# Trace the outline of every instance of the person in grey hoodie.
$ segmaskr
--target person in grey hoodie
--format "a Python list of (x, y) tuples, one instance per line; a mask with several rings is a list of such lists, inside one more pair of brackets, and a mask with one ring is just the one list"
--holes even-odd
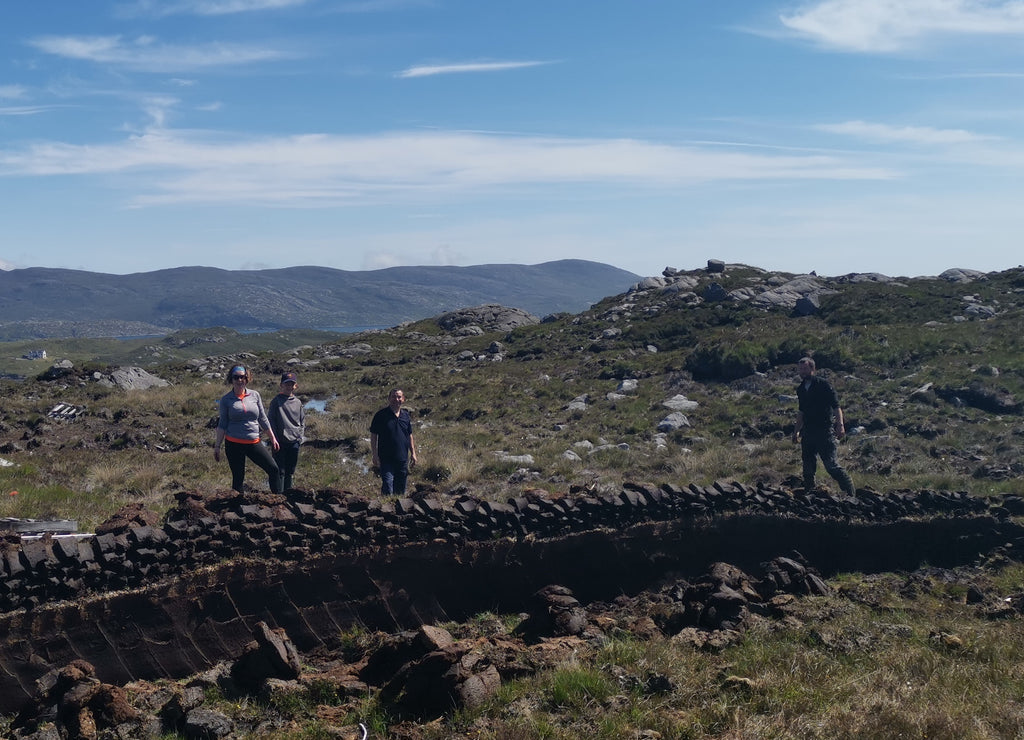
[(268, 413), (270, 424), (275, 436), (279, 443), (279, 449), (273, 454), (280, 470), (281, 482), (280, 491), (291, 490), (293, 477), (297, 465), (300, 447), (304, 439), (304, 420), (305, 414), (302, 402), (295, 394), (297, 387), (297, 377), (295, 373), (287, 372), (281, 376), (279, 392), (270, 403)]
[(271, 492), (279, 494), (281, 482), (280, 470), (271, 453), (261, 439), (261, 430), (267, 431), (272, 450), (276, 452), (279, 447), (278, 441), (271, 427), (260, 394), (247, 388), (253, 376), (242, 364), (231, 368), (226, 379), (227, 384), (233, 387), (219, 400), (219, 416), (214, 449), (214, 459), (220, 461), (222, 444), (232, 473), (232, 490), (243, 492), (246, 459), (250, 459), (267, 473)]

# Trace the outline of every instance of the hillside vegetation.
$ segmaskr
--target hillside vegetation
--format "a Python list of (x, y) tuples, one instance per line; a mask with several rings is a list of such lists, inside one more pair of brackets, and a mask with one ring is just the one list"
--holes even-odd
[[(722, 477), (779, 484), (799, 472), (799, 450), (788, 440), (795, 415), (795, 360), (810, 353), (840, 393), (850, 433), (839, 453), (859, 487), (963, 490), (980, 495), (1017, 489), (1022, 471), (1024, 354), (1024, 273), (1019, 269), (977, 276), (967, 282), (933, 277), (886, 282), (818, 278), (817, 313), (798, 316), (791, 307), (759, 308), (755, 298), (796, 278), (732, 265), (724, 273), (682, 272), (640, 283), (641, 289), (603, 299), (589, 310), (498, 333), (472, 322), (446, 332), (434, 318), (363, 334), (319, 336), (330, 343), (284, 344), (309, 337), (296, 333), (251, 336), (215, 329), (176, 334), (136, 346), (120, 363), (137, 364), (173, 384), (169, 387), (126, 392), (95, 381), (111, 368), (88, 356), (87, 340), (67, 344), (75, 368), (51, 380), (4, 381), (0, 428), (0, 453), (18, 466), (0, 469), (6, 483), (22, 495), (0, 503), (0, 515), (57, 515), (96, 524), (129, 498), (163, 511), (177, 489), (227, 486), (227, 469), (212, 462), (210, 425), (227, 367), (239, 360), (255, 368), (257, 389), (270, 399), (284, 368), (299, 372), (301, 397), (321, 401), (326, 413), (309, 412), (309, 439), (297, 479), (299, 486), (371, 493), (378, 485), (368, 468), (368, 421), (391, 387), (402, 386), (414, 416), (421, 458), (414, 482), (443, 490), (470, 487), (501, 499), (526, 486), (561, 491), (571, 486), (616, 486), (624, 479), (706, 483)], [(659, 432), (659, 425), (672, 411), (664, 402), (683, 395), (687, 425)], [(46, 415), (59, 402), (85, 409), (74, 421), (59, 421)], [(64, 355), (58, 343), (48, 360), (34, 362), (36, 374)], [(741, 291), (753, 293), (755, 299), (728, 297)]]
[[(789, 439), (795, 417), (796, 359), (810, 354), (841, 396), (848, 433), (838, 455), (859, 489), (963, 491), (975, 496), (1024, 492), (1024, 268), (985, 274), (956, 269), (927, 279), (856, 275), (830, 278), (773, 273), (741, 264), (710, 269), (666, 272), (580, 312), (551, 315), (542, 322), (496, 332), (471, 311), (348, 336), (248, 335), (212, 328), (145, 341), (118, 357), (172, 383), (167, 387), (127, 391), (106, 384), (112, 345), (51, 343), (50, 357), (20, 381), (0, 380), (0, 458), (12, 464), (0, 468), (0, 499), (0, 516), (67, 518), (91, 529), (129, 502), (167, 512), (177, 492), (228, 488), (228, 465), (212, 461), (213, 418), (227, 368), (240, 361), (255, 369), (255, 386), (269, 401), (285, 368), (299, 373), (299, 396), (324, 408), (311, 410), (295, 486), (307, 490), (339, 489), (373, 497), (380, 486), (369, 467), (368, 424), (392, 386), (406, 391), (421, 459), (410, 480), (417, 491), (505, 500), (533, 488), (558, 496), (573, 491), (619, 491), (624, 481), (708, 485), (719, 479), (797, 487), (800, 451)], [(506, 685), (493, 703), (425, 728), (393, 724), (369, 696), (348, 718), (372, 718), (373, 737), (546, 738), (1020, 737), (1024, 727), (1022, 712), (1024, 633), (1019, 617), (998, 623), (979, 619), (964, 603), (968, 580), (1008, 597), (1024, 590), (1024, 568), (1007, 559), (961, 577), (935, 572), (833, 578), (834, 596), (805, 600), (781, 626), (764, 627), (711, 652), (632, 630)], [(515, 615), (482, 615), (476, 624), (447, 626), (457, 637), (507, 636)], [(314, 703), (291, 707), (294, 738), (332, 737), (312, 716)], [(648, 690), (642, 676), (669, 676), (665, 691)], [(246, 485), (264, 491), (266, 479), (250, 464)], [(72, 419), (49, 416), (58, 403), (79, 409)], [(67, 354), (73, 369), (49, 372), (49, 364)], [(819, 485), (839, 491), (819, 469)], [(350, 635), (354, 647), (371, 636)]]

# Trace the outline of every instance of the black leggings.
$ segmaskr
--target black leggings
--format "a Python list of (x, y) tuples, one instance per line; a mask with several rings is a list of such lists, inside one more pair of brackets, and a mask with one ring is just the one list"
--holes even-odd
[(243, 491), (246, 458), (250, 459), (267, 473), (271, 492), (276, 493), (281, 493), (281, 478), (279, 468), (271, 453), (263, 442), (251, 444), (236, 443), (225, 439), (224, 444), (226, 457), (232, 474), (232, 489), (239, 492)]

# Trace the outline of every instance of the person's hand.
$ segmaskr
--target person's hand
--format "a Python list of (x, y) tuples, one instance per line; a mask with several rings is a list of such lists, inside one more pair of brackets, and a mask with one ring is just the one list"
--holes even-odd
[(271, 443), (272, 449), (276, 452), (280, 450), (280, 445), (276, 437), (271, 436)]
[(412, 467), (416, 465), (417, 461), (417, 457), (415, 452), (411, 452), (410, 463), (410, 467)]
[(797, 443), (799, 439), (799, 432), (795, 431), (792, 434), (792, 439), (793, 443)]
[(214, 460), (218, 462), (220, 461), (221, 451), (220, 447), (215, 446), (213, 452)]
[(842, 438), (845, 434), (845, 428), (843, 424), (837, 423), (834, 428), (835, 434), (837, 438)]

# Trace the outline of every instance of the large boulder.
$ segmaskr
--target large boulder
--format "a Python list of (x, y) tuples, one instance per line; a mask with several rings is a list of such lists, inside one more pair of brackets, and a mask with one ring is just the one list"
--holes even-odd
[(445, 313), (438, 317), (436, 321), (439, 327), (448, 332), (453, 332), (473, 326), (479, 327), (487, 332), (507, 332), (520, 326), (538, 324), (541, 319), (518, 308), (505, 307), (497, 304), (487, 304), (476, 307), (461, 309)]
[(115, 386), (123, 390), (141, 390), (154, 387), (164, 387), (170, 385), (169, 382), (151, 374), (139, 367), (125, 367), (114, 370), (110, 375), (110, 382)]

